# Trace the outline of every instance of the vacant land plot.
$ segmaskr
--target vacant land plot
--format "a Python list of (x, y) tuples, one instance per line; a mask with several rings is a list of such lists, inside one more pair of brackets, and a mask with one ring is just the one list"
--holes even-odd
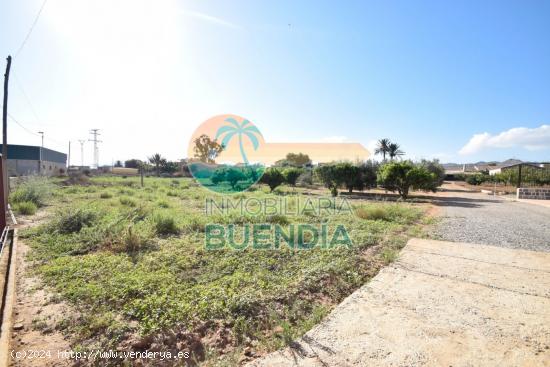
[[(72, 309), (52, 325), (51, 319), (41, 315), (25, 322), (40, 330), (56, 330), (68, 336), (72, 349), (83, 351), (95, 349), (189, 351), (192, 357), (185, 362), (211, 365), (236, 364), (284, 346), (319, 322), (333, 307), (377, 273), (381, 266), (391, 261), (410, 235), (419, 235), (424, 222), (424, 209), (403, 203), (369, 203), (360, 199), (351, 200), (354, 212), (335, 211), (326, 215), (317, 215), (313, 212), (270, 215), (243, 215), (235, 210), (220, 214), (205, 215), (205, 198), (222, 198), (198, 186), (189, 179), (145, 179), (145, 186), (141, 187), (137, 178), (100, 177), (75, 185), (57, 182), (46, 207), (37, 213), (47, 218), (38, 225), (22, 231), (22, 240), (31, 248), (26, 260), (43, 287), (54, 295), (52, 302), (62, 302)], [(253, 223), (330, 225), (345, 224), (354, 245), (299, 250), (286, 246), (269, 250), (205, 250), (204, 229), (207, 223), (243, 225)], [(259, 186), (232, 198), (285, 198), (289, 206), (298, 205), (299, 199), (316, 196), (298, 188), (281, 188), (270, 194), (267, 187)], [(161, 362), (141, 361), (152, 364)]]

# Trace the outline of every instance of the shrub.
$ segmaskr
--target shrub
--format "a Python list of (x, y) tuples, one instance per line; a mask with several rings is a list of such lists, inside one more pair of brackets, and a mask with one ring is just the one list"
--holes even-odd
[(45, 202), (52, 194), (53, 186), (45, 177), (32, 176), (23, 182), (11, 193), (9, 198), (12, 203), (28, 202), (32, 202), (38, 207), (44, 206)]
[(173, 217), (163, 213), (156, 213), (153, 217), (154, 224), (156, 233), (160, 235), (164, 235), (175, 234), (179, 233), (179, 229), (174, 218)]
[(119, 200), (121, 204), (126, 206), (135, 207), (137, 204), (137, 202), (131, 198), (123, 196)]
[(310, 169), (308, 169), (299, 176), (297, 180), (297, 184), (302, 185), (312, 185), (313, 183), (313, 179), (312, 170)]
[(273, 192), (273, 190), (282, 184), (285, 180), (283, 175), (279, 169), (274, 167), (271, 167), (266, 169), (261, 179), (261, 182), (266, 184), (270, 187), (270, 191)]
[(411, 162), (405, 161), (403, 162), (391, 162), (384, 165), (381, 168), (378, 175), (378, 183), (385, 188), (391, 191), (397, 191), (402, 198), (406, 199), (411, 188), (415, 190), (424, 190), (426, 191), (435, 190), (437, 179), (436, 174), (431, 173), (425, 168), (421, 166), (416, 166)]
[(103, 192), (100, 194), (100, 198), (103, 199), (107, 199), (112, 198), (113, 195), (111, 193), (107, 192)]
[(425, 168), (429, 172), (434, 174), (436, 178), (433, 182), (435, 185), (434, 189), (435, 191), (435, 187), (441, 186), (443, 183), (445, 179), (445, 170), (443, 166), (438, 162), (440, 161), (436, 159), (429, 161), (431, 160), (425, 160), (423, 159), (419, 164), (420, 166)]
[(169, 208), (170, 206), (168, 202), (164, 200), (159, 200), (157, 203), (157, 205), (161, 208)]
[(304, 171), (303, 169), (295, 168), (296, 167), (286, 168), (283, 172), (282, 171), (285, 181), (288, 185), (295, 186), (298, 178)]
[(36, 204), (30, 201), (22, 201), (24, 202), (19, 202), (14, 205), (14, 210), (18, 213), (24, 215), (32, 215), (36, 213), (37, 209), (37, 208)]
[(66, 234), (79, 232), (83, 227), (90, 226), (96, 221), (98, 217), (97, 212), (92, 209), (84, 208), (70, 208), (59, 212), (54, 220), (52, 229), (57, 232)]
[(466, 176), (466, 180), (465, 178), (466, 183), (467, 183), (471, 185), (480, 185), (485, 182), (490, 180), (490, 179), (489, 175), (486, 175), (478, 173), (476, 174)]

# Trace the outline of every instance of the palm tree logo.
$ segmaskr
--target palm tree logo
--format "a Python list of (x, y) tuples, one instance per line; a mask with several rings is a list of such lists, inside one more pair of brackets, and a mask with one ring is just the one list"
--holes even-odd
[(259, 141), (257, 135), (261, 136), (260, 131), (246, 119), (243, 119), (240, 124), (236, 119), (230, 117), (223, 120), (229, 124), (220, 126), (217, 131), (215, 139), (217, 139), (223, 136), (221, 143), (222, 147), (227, 147), (229, 143), (234, 136), (238, 137), (240, 151), (244, 164), (248, 165), (249, 162), (243, 145), (243, 137), (246, 136), (252, 144), (254, 150), (257, 150), (259, 146)]

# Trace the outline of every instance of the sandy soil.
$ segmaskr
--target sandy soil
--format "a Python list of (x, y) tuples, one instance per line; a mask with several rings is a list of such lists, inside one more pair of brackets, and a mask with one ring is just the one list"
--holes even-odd
[[(42, 288), (37, 278), (31, 276), (32, 263), (26, 259), (29, 248), (20, 237), (18, 240), (16, 292), (17, 294), (13, 317), (14, 321), (14, 329), (11, 342), (10, 349), (18, 353), (19, 358), (12, 358), (11, 365), (21, 367), (34, 366), (67, 366), (71, 364), (64, 358), (58, 358), (58, 351), (65, 350), (70, 350), (70, 344), (60, 332), (56, 330), (56, 325), (69, 310), (66, 306), (54, 300), (49, 292)], [(35, 225), (42, 219), (38, 217), (35, 221), (20, 219), (19, 229)], [(16, 331), (19, 327), (23, 328)]]
[(346, 299), (321, 323), (287, 348), (252, 362), (249, 366), (512, 366), (550, 366), (550, 287), (550, 253), (545, 253), (480, 245), (413, 239), (407, 245), (396, 262), (382, 270), (373, 280)]

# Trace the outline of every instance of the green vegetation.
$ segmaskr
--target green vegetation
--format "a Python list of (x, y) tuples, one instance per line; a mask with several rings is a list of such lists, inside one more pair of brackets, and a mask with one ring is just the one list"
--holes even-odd
[(48, 179), (38, 176), (32, 176), (27, 178), (22, 182), (18, 184), (16, 190), (10, 193), (9, 202), (13, 203), (13, 204), (25, 202), (32, 202), (38, 207), (42, 207), (51, 195), (54, 187)]
[(281, 185), (285, 182), (285, 178), (283, 174), (279, 168), (273, 167), (271, 167), (266, 169), (261, 179), (261, 182), (267, 184), (269, 187), (271, 192), (273, 192), (275, 188), (276, 188)]
[(36, 204), (34, 202), (30, 201), (24, 201), (20, 202), (16, 202), (13, 207), (14, 211), (19, 214), (26, 215), (31, 215), (35, 214), (38, 208)]
[(422, 165), (415, 165), (411, 162), (406, 161), (402, 162), (391, 162), (382, 166), (378, 174), (378, 183), (383, 187), (391, 191), (397, 191), (402, 198), (406, 199), (411, 189), (415, 190), (434, 191), (438, 185), (438, 177)]
[[(406, 242), (408, 233), (422, 225), (422, 211), (411, 204), (370, 203), (359, 199), (353, 200), (354, 214), (343, 212), (319, 216), (314, 213), (262, 215), (242, 215), (233, 209), (224, 214), (204, 215), (205, 198), (218, 199), (222, 196), (206, 190), (190, 179), (145, 178), (145, 187), (140, 187), (139, 178), (92, 177), (87, 186), (56, 187), (47, 203), (53, 207), (48, 221), (21, 234), (32, 249), (29, 256), (35, 261), (34, 272), (63, 300), (74, 306), (78, 313), (64, 315), (66, 320), (57, 326), (71, 335), (73, 344), (81, 348), (131, 348), (129, 340), (142, 339), (146, 346), (149, 335), (161, 336), (158, 349), (175, 348), (176, 341), (182, 349), (197, 349), (186, 343), (197, 335), (199, 345), (210, 352), (196, 358), (206, 358), (209, 364), (228, 362), (252, 340), (258, 351), (270, 351), (285, 345), (320, 321), (340, 301), (371, 278)], [(341, 246), (330, 250), (318, 248), (300, 251), (284, 246), (279, 250), (229, 250), (207, 251), (204, 247), (204, 228), (207, 223), (244, 224), (265, 222), (286, 225), (301, 223), (334, 225), (345, 224), (353, 243), (352, 247)], [(234, 199), (249, 198), (260, 200), (279, 198), (265, 187), (256, 185), (252, 190), (234, 195)], [(290, 191), (285, 186), (290, 207), (306, 191), (298, 186)], [(228, 342), (221, 346), (213, 342), (215, 335), (224, 335)], [(377, 245), (378, 261), (372, 261), (370, 247)], [(223, 349), (227, 350), (219, 361), (217, 353)]]

